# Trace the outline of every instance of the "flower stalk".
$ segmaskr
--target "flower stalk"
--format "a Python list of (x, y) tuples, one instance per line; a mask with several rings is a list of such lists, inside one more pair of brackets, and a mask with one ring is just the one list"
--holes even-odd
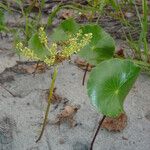
[(47, 122), (48, 115), (50, 108), (51, 100), (53, 95), (53, 91), (55, 86), (55, 83), (58, 72), (58, 67), (56, 66), (55, 65), (54, 70), (52, 78), (52, 81), (50, 87), (48, 99), (48, 104), (46, 110), (44, 119), (41, 131), (39, 136), (37, 140), (36, 139), (36, 143), (40, 140), (44, 132)]

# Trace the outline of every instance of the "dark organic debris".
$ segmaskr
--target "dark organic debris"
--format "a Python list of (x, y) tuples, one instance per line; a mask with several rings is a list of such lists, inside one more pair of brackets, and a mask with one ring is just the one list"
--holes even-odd
[(121, 48), (117, 50), (116, 54), (121, 57), (124, 57), (124, 49)]

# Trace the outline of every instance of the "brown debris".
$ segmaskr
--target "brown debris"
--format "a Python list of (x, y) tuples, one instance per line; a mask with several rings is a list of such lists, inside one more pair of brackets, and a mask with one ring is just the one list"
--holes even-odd
[[(52, 97), (51, 102), (53, 104), (61, 102), (63, 100), (63, 96), (62, 98), (59, 94), (56, 93), (57, 88), (54, 88)], [(49, 88), (47, 91), (46, 89), (45, 98), (48, 102), (49, 90)]]
[(37, 65), (38, 64), (26, 65), (18, 66), (18, 69), (24, 71), (26, 73), (32, 74), (33, 73), (44, 73), (46, 69), (46, 67), (44, 63), (40, 63)]
[(117, 50), (116, 54), (120, 57), (124, 57), (124, 50), (125, 49), (121, 48)]
[(119, 131), (120, 131), (124, 129), (127, 125), (127, 115), (125, 114), (121, 114), (118, 118), (114, 118), (106, 117), (104, 121), (103, 122), (102, 127), (107, 129), (109, 131), (116, 131), (114, 132)]
[(63, 110), (62, 109), (62, 113), (61, 111), (57, 116), (55, 120), (52, 124), (56, 124), (60, 125), (62, 123), (67, 122), (67, 124), (68, 124), (70, 128), (75, 127), (75, 122), (74, 117), (77, 112), (77, 110), (80, 108), (77, 106), (72, 106), (69, 105), (65, 106)]
[(18, 63), (14, 66), (9, 68), (7, 68), (2, 72), (4, 73), (8, 72), (12, 72), (22, 74), (31, 74), (40, 73), (44, 73), (46, 71), (47, 67), (45, 64), (46, 63), (34, 61), (15, 61)]
[(62, 10), (59, 14), (59, 17), (62, 19), (64, 19), (73, 18), (71, 17), (75, 18), (75, 11), (74, 11), (70, 9), (66, 9)]
[[(87, 62), (84, 60), (80, 60), (82, 59), (77, 58), (74, 62), (80, 69), (85, 70), (87, 65)], [(91, 71), (91, 70), (94, 66), (95, 65), (89, 64), (87, 70), (87, 71)]]
[(38, 8), (39, 8), (41, 4), (40, 4), (38, 0), (27, 0), (27, 1), (30, 6), (34, 6)]

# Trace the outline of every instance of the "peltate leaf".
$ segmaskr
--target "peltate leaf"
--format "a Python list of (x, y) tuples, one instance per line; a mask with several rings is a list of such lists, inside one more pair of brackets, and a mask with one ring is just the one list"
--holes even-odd
[(124, 113), (123, 105), (125, 98), (129, 92), (135, 81), (140, 71), (139, 67), (138, 67), (133, 63), (128, 60), (112, 59), (104, 61), (96, 66), (91, 72), (87, 85), (88, 94), (90, 98), (91, 102), (96, 108), (96, 109), (104, 115), (111, 117), (115, 117), (119, 116), (123, 111)]
[(56, 28), (52, 31), (54, 32), (50, 35), (51, 41), (57, 42), (64, 41), (68, 39), (68, 37), (66, 33), (63, 29), (59, 28)]
[(68, 19), (64, 21), (56, 28), (55, 28), (51, 36), (50, 36), (52, 41), (59, 42), (59, 41), (63, 41), (68, 39), (68, 33), (73, 34), (77, 33), (79, 30), (79, 26), (75, 21), (74, 19)]
[(64, 21), (60, 24), (60, 27), (66, 32), (74, 33), (78, 32), (79, 28), (79, 26), (75, 21), (75, 20), (71, 18), (69, 19), (68, 19)]
[(88, 33), (92, 33), (93, 36), (91, 42), (86, 46), (78, 53), (79, 55), (80, 56), (86, 60), (87, 60), (87, 62), (91, 64), (96, 65), (102, 61), (112, 58), (115, 50), (115, 44), (113, 38), (100, 27), (97, 25), (86, 25), (81, 28), (83, 32), (83, 34)]

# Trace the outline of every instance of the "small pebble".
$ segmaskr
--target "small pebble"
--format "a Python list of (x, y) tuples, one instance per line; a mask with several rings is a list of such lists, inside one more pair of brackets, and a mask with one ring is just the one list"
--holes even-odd
[(134, 14), (130, 12), (126, 12), (125, 15), (127, 18), (130, 18), (134, 16)]
[(59, 144), (64, 144), (65, 142), (66, 141), (62, 138), (59, 139)]
[(27, 105), (28, 106), (31, 104), (28, 102)]

